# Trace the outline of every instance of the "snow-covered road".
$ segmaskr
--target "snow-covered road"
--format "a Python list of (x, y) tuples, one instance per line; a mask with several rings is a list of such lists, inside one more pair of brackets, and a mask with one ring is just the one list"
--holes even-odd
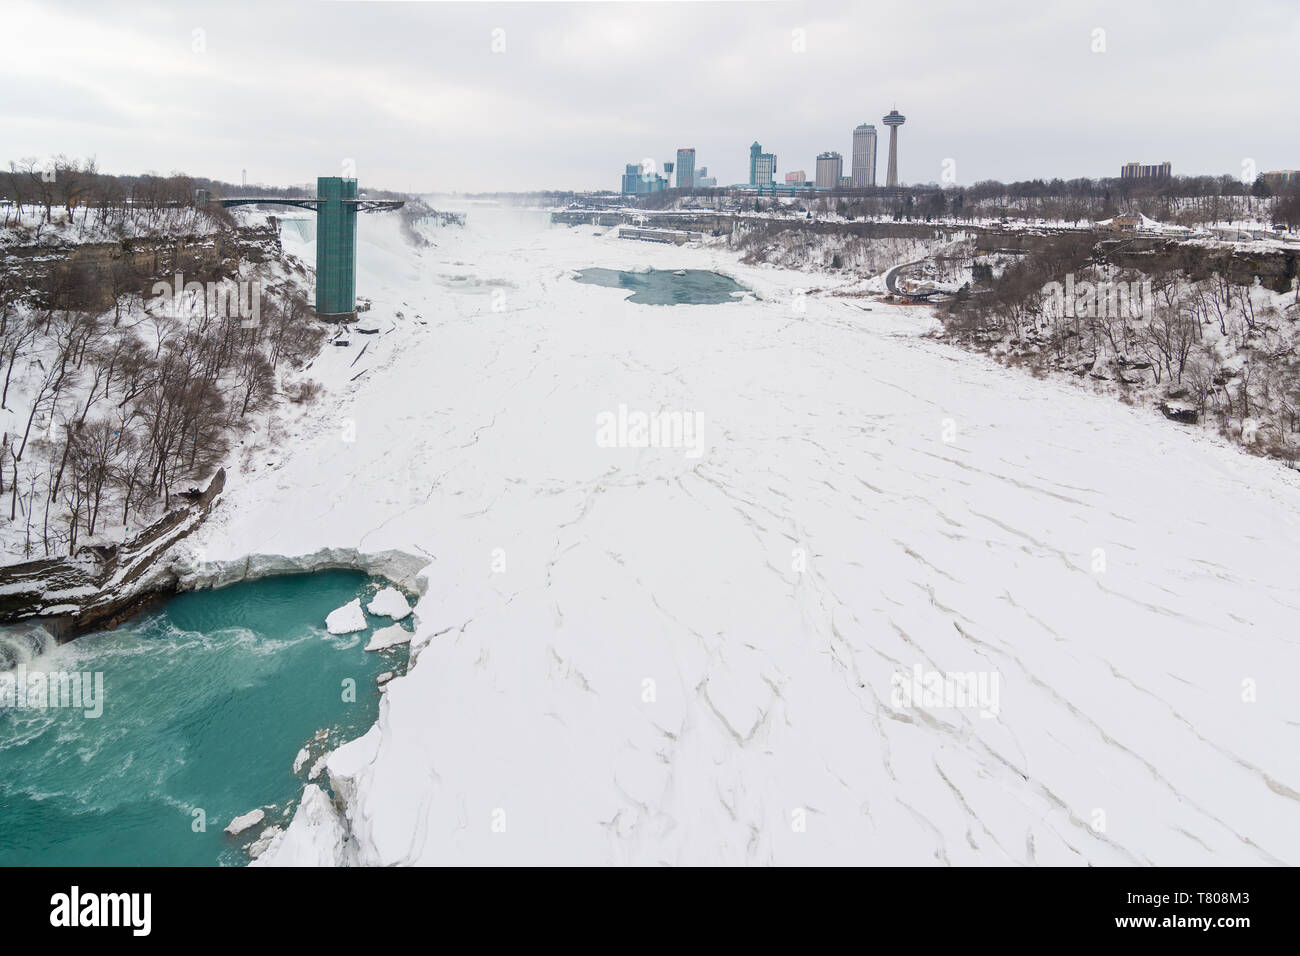
[[(1300, 488), (1294, 476), (1151, 414), (921, 339), (928, 312), (794, 293), (809, 276), (741, 266), (727, 252), (657, 246), (471, 212), (468, 230), (438, 233), (439, 248), (413, 253), (384, 216), (362, 221), (360, 287), (385, 333), (327, 350), (311, 371), (331, 392), (247, 468), (232, 468), (225, 499), (201, 540), (212, 561), (254, 554), (299, 555), (330, 547), (430, 555), (411, 673), (390, 683), (377, 728), (330, 758), (331, 777), (348, 802), (348, 858), (363, 863), (801, 863), (1300, 864), (1300, 577)], [(620, 291), (572, 282), (572, 269), (721, 267), (762, 297), (725, 306), (668, 308), (623, 304)], [(597, 419), (618, 410), (685, 413), (702, 423), (702, 450), (601, 446)], [(896, 676), (917, 672), (978, 674), (983, 708), (900, 701)], [(280, 861), (338, 858), (337, 831), (313, 803), (269, 856)]]

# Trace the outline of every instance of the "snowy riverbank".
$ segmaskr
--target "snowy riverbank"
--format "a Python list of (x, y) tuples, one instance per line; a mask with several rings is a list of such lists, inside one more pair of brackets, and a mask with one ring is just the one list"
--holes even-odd
[[(375, 729), (328, 758), (345, 817), (313, 794), (264, 861), (391, 863), (1300, 863), (1300, 773), (1291, 754), (1300, 705), (1282, 681), (1300, 667), (1294, 629), (1300, 598), (1292, 563), (1300, 543), (1297, 476), (1136, 410), (917, 337), (933, 323), (927, 311), (795, 294), (810, 277), (740, 264), (725, 250), (640, 244), (483, 209), (418, 253), (402, 243), (396, 222), (373, 216), (361, 223), (359, 284), (378, 334), (326, 349), (309, 372), (328, 392), (293, 424), (230, 469), (225, 502), (194, 539), (208, 562), (237, 562), (249, 553), (297, 556), (332, 548), (427, 558), (410, 671), (388, 685)], [(756, 292), (740, 303), (706, 307), (626, 305), (619, 291), (573, 282), (574, 269), (717, 268)], [(700, 457), (678, 448), (601, 447), (596, 420), (623, 405), (649, 414), (694, 413), (704, 425)], [(895, 676), (916, 670), (997, 675), (994, 710), (898, 704)]]

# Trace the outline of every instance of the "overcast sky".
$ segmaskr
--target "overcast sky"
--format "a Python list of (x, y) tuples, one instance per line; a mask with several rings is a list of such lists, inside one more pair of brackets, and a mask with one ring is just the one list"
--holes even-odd
[[(40, 3), (0, 0), (0, 162), (31, 156), (94, 156), (106, 172), (179, 171), (235, 182), (298, 183), (341, 172), (350, 159), (363, 185), (413, 190), (617, 189), (624, 163), (672, 160), (678, 146), (691, 146), (721, 185), (748, 179), (748, 146), (756, 139), (777, 156), (779, 175), (800, 168), (812, 175), (816, 153), (832, 148), (849, 157), (853, 126), (879, 120), (894, 104), (908, 119), (900, 134), (900, 177), (907, 182), (941, 182), (945, 160), (952, 160), (956, 181), (1117, 175), (1121, 162), (1172, 162), (1176, 174), (1240, 174), (1246, 161), (1263, 170), (1300, 167), (1296, 66), (1300, 27), (1294, 0), (1238, 2), (1082, 2), (770, 0), (766, 2), (367, 2), (363, 0)], [(877, 175), (884, 178), (884, 135)]]

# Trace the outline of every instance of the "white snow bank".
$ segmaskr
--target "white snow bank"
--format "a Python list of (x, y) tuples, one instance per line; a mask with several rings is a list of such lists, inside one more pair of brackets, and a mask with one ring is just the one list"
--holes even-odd
[(277, 835), (249, 866), (258, 866), (271, 864), (286, 866), (340, 866), (349, 863), (345, 849), (346, 831), (338, 814), (326, 793), (316, 784), (307, 784), (302, 801), (289, 827), (282, 833)]
[(248, 852), (251, 858), (255, 860), (261, 857), (279, 835), (284, 832), (282, 828), (278, 826), (270, 826), (248, 847)]

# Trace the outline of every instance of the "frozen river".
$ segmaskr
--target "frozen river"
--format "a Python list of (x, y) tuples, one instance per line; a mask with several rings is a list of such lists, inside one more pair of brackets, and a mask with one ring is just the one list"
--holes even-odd
[[(1287, 682), (1300, 672), (1300, 492), (1294, 475), (1137, 409), (925, 340), (926, 311), (802, 293), (826, 279), (741, 265), (725, 250), (657, 246), (471, 211), (469, 228), (435, 233), (436, 247), (413, 252), (383, 216), (362, 223), (359, 286), (382, 333), (324, 353), (311, 370), (329, 394), (231, 471), (226, 500), (203, 536), (209, 559), (307, 554), (326, 547), (405, 552), (428, 561), (411, 672), (391, 684), (374, 730), (330, 759), (352, 839), (323, 800), (300, 814), (275, 859), (396, 863), (1300, 864), (1300, 700)], [(663, 309), (622, 301), (626, 292), (572, 281), (585, 268), (721, 270), (755, 294), (721, 305)]]

